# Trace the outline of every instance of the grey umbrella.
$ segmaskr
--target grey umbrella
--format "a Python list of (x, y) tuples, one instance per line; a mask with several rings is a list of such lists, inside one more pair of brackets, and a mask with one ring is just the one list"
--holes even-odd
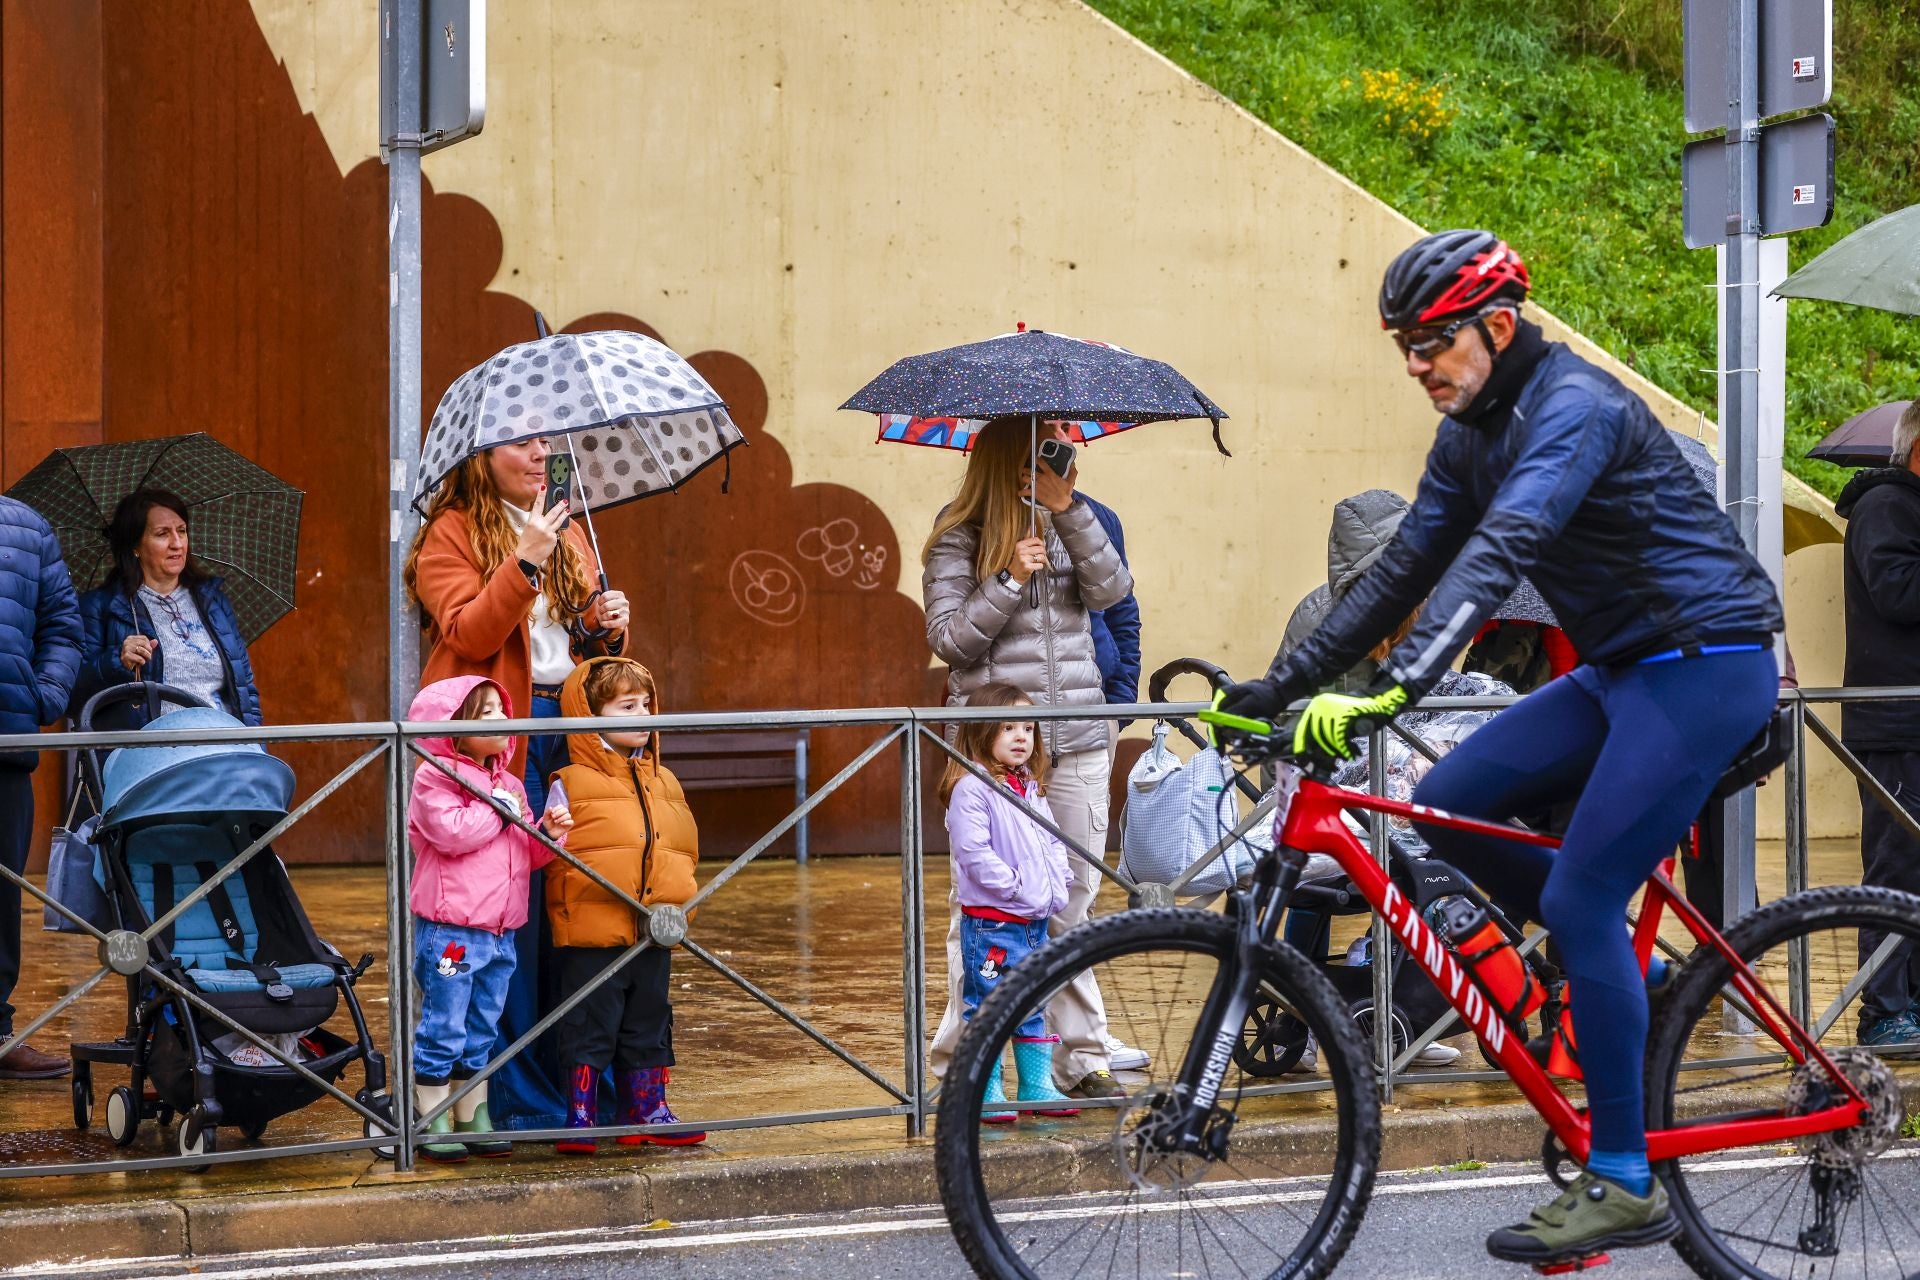
[(1908, 315), (1920, 315), (1920, 204), (1887, 215), (1848, 236), (1790, 275), (1773, 293), (1779, 297), (1820, 299), (1855, 304)]
[(1894, 432), (1901, 417), (1911, 402), (1902, 400), (1879, 405), (1851, 417), (1822, 439), (1806, 456), (1849, 467), (1877, 467), (1889, 465)]

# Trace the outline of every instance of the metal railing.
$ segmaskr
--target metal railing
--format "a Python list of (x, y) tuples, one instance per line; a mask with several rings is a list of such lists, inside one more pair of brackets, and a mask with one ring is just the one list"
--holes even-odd
[[(963, 721), (1004, 719), (1004, 708), (892, 708), (482, 722), (488, 734), (552, 735), (614, 728), (689, 733), (775, 727), (873, 730), (876, 737), (762, 836), (725, 863), (684, 906), (651, 906), (637, 900), (418, 745), (419, 738), (457, 736), (462, 726), (384, 722), (249, 729), (192, 730), (167, 736), (168, 745), (232, 743), (371, 743), (356, 758), (145, 929), (103, 928), (81, 918), (29, 879), (0, 866), (0, 875), (95, 940), (101, 963), (48, 1008), (15, 1029), (18, 1042), (47, 1026), (112, 974), (144, 983), (158, 1006), (172, 1003), (245, 1040), (362, 1121), (363, 1136), (172, 1156), (0, 1165), (0, 1177), (113, 1173), (377, 1149), (408, 1170), (433, 1121), (532, 1044), (630, 959), (650, 947), (675, 946), (766, 1013), (809, 1038), (887, 1101), (872, 1105), (689, 1120), (670, 1126), (601, 1126), (591, 1130), (504, 1130), (498, 1136), (518, 1141), (758, 1127), (895, 1117), (912, 1137), (923, 1133), (938, 1096), (927, 1074), (924, 753), (980, 771), (950, 746), (942, 728)], [(410, 977), (414, 921), (407, 907), (413, 855), (405, 836), (408, 790), (416, 761), (419, 768), (439, 768), (636, 912), (645, 932), (586, 987), (570, 995), (425, 1115), (414, 1114), (410, 1045), (418, 1006)], [(351, 1095), (208, 1001), (154, 945), (171, 923), (270, 848), (272, 842), (376, 762), (383, 764), (388, 1025), (383, 1057), (391, 1078), (391, 1111), (367, 1089)], [(889, 749), (897, 755), (900, 779), (901, 1041), (898, 1077), (854, 1052), (696, 938), (688, 916)], [(1919, 839), (1920, 827), (1813, 710), (1815, 704), (1920, 697), (1918, 688), (1889, 690), (1808, 689), (1781, 694), (1793, 713), (1794, 743), (1785, 771), (1786, 881), (1789, 893), (1808, 884), (1807, 731)], [(1269, 819), (1272, 801), (1254, 803), (1204, 857), (1169, 884), (1138, 883), (1044, 817), (1037, 819), (1137, 906), (1178, 901), (1195, 874)], [(1451, 1012), (1394, 1052), (1392, 1017), (1374, 1017), (1381, 1088), (1504, 1078), (1498, 1071), (1407, 1071), (1415, 1054), (1451, 1029)], [(155, 743), (151, 733), (123, 731), (0, 736), (0, 750), (76, 751)], [(1191, 717), (1203, 703), (1165, 703), (1089, 708), (1034, 707), (1021, 713), (1037, 720), (1121, 720)], [(1391, 1008), (1391, 939), (1379, 921), (1374, 922), (1375, 1009)], [(1497, 710), (1515, 698), (1430, 698), (1431, 710)], [(1808, 1008), (1805, 966), (1790, 976), (1796, 1017)], [(1261, 1092), (1295, 1092), (1330, 1087), (1323, 1079), (1259, 1086)], [(1388, 855), (1385, 816), (1375, 815), (1371, 846), (1383, 863)], [(1881, 953), (1854, 977), (1854, 992), (1887, 957)], [(1425, 744), (1397, 729), (1414, 749), (1433, 755)], [(1384, 770), (1373, 769), (1375, 793), (1384, 787)], [(1373, 759), (1380, 760), (1385, 737), (1375, 735)], [(1546, 936), (1538, 930), (1524, 944), (1531, 950)]]

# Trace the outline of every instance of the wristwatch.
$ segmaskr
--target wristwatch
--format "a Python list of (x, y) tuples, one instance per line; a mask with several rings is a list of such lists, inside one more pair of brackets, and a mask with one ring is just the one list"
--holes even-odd
[(1018, 586), (1008, 568), (1002, 568), (996, 575), (996, 580), (1004, 587), (1017, 590)]
[(540, 570), (538, 566), (522, 558), (517, 560), (517, 566), (537, 592), (540, 586)]

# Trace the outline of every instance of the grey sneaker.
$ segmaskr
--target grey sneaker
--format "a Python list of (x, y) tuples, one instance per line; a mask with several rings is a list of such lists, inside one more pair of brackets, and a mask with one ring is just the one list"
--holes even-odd
[(1666, 1242), (1680, 1233), (1680, 1222), (1670, 1211), (1667, 1193), (1656, 1178), (1647, 1197), (1638, 1197), (1614, 1183), (1583, 1173), (1568, 1190), (1552, 1201), (1533, 1210), (1526, 1222), (1494, 1231), (1486, 1241), (1487, 1252), (1496, 1259), (1545, 1266), (1573, 1262), (1616, 1248), (1647, 1246)]

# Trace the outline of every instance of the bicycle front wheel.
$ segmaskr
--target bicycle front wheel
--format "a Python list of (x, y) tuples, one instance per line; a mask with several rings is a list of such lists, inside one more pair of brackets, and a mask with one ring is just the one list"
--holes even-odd
[[(939, 1102), (935, 1151), (940, 1190), (957, 1242), (980, 1277), (1043, 1280), (1081, 1276), (1170, 1277), (1224, 1274), (1310, 1280), (1329, 1274), (1352, 1240), (1370, 1194), (1379, 1154), (1380, 1118), (1369, 1051), (1330, 983), (1298, 952), (1280, 945), (1261, 950), (1256, 1012), (1295, 1019), (1315, 1039), (1323, 1080), (1309, 1073), (1280, 1079), (1247, 1072), (1244, 1053), (1230, 1062), (1212, 1123), (1227, 1126), (1207, 1153), (1165, 1153), (1152, 1140), (1172, 1105), (1190, 1044), (1213, 1042), (1215, 1028), (1201, 1025), (1208, 997), (1234, 951), (1233, 925), (1219, 914), (1157, 908), (1104, 917), (1057, 940), (1013, 969), (977, 1011), (956, 1049)], [(1116, 1073), (1126, 1097), (1075, 1100), (1079, 1115), (1049, 1118), (1016, 1102), (1017, 1121), (983, 1126), (984, 1093), (994, 1066), (1000, 1063), (1008, 1097), (1018, 1094), (1015, 1062), (1005, 1055), (1016, 1027), (1072, 984), (1082, 993), (1094, 982), (1112, 1034), (1148, 1052), (1146, 1068)]]
[[(1872, 1108), (1862, 1124), (1773, 1146), (1726, 1150), (1669, 1162), (1658, 1169), (1685, 1230), (1674, 1246), (1698, 1274), (1711, 1280), (1795, 1280), (1802, 1277), (1912, 1276), (1920, 1273), (1920, 1152), (1910, 1106), (1920, 1099), (1920, 1043), (1896, 1043), (1882, 1022), (1887, 1000), (1906, 1000), (1920, 971), (1920, 899), (1880, 887), (1814, 889), (1774, 902), (1743, 918), (1725, 935), (1730, 946), (1803, 1027), (1811, 1032)], [(1758, 1022), (1758, 1012), (1732, 984), (1732, 967), (1717, 951), (1701, 950), (1691, 957), (1658, 1011), (1649, 1044), (1649, 1127), (1732, 1122), (1766, 1112), (1807, 1113), (1834, 1105), (1846, 1096), (1816, 1063), (1797, 1064)]]

